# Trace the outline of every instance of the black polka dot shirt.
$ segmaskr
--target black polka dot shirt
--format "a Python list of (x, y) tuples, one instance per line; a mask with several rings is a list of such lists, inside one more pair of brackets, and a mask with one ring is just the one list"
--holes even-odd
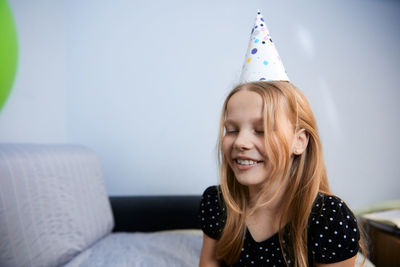
[[(359, 249), (359, 243), (360, 235), (356, 220), (352, 212), (342, 200), (337, 197), (319, 193), (316, 198), (309, 219), (308, 238), (307, 242), (308, 248), (308, 255), (309, 265), (313, 266), (315, 262), (322, 263), (332, 263), (342, 261), (352, 257), (356, 255)], [(231, 266), (286, 266), (284, 255), (286, 253), (281, 251), (278, 232), (266, 240), (259, 242), (255, 241), (247, 229), (243, 246), (239, 261)], [(205, 190), (200, 204), (199, 213), (199, 217), (202, 230), (208, 236), (217, 240), (219, 239), (225, 224), (226, 214), (226, 208), (223, 199), (222, 194), (217, 186), (211, 186)], [(283, 234), (283, 241), (284, 245), (288, 243), (287, 235)], [(286, 265), (292, 266), (294, 260), (289, 258)], [(288, 225), (286, 225), (283, 232), (288, 233)], [(222, 266), (228, 266), (224, 262), (220, 262)]]

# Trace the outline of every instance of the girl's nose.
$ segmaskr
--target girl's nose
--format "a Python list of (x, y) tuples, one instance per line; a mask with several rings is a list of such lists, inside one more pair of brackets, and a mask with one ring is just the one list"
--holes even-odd
[(251, 140), (248, 135), (244, 132), (239, 132), (239, 133), (236, 139), (235, 138), (234, 147), (235, 148), (239, 150), (247, 150), (253, 148), (253, 144), (251, 141)]

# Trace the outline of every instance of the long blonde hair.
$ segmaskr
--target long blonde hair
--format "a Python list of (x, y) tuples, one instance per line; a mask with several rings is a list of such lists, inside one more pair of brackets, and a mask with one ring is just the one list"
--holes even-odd
[[(227, 212), (226, 224), (217, 245), (217, 257), (230, 265), (238, 261), (246, 233), (245, 216), (248, 209), (248, 193), (247, 188), (238, 182), (222, 151), (222, 139), (224, 135), (224, 124), (228, 102), (232, 95), (241, 90), (248, 90), (258, 93), (263, 100), (264, 133), (265, 139), (266, 157), (272, 164), (271, 174), (258, 199), (254, 208), (263, 206), (271, 200), (270, 195), (276, 196), (278, 192), (269, 192), (270, 185), (278, 184), (281, 189), (285, 179), (291, 179), (285, 188), (284, 196), (285, 200), (282, 204), (282, 215), (279, 221), (279, 229), (283, 229), (284, 223), (289, 221), (290, 248), (283, 243), (282, 231), (279, 232), (280, 246), (286, 255), (285, 260), (294, 259), (294, 266), (307, 266), (308, 262), (307, 245), (307, 230), (308, 218), (305, 214), (310, 214), (314, 200), (319, 192), (330, 194), (325, 165), (323, 158), (322, 148), (318, 133), (315, 119), (309, 104), (304, 95), (292, 83), (281, 81), (267, 82), (263, 81), (243, 84), (238, 86), (232, 90), (225, 100), (220, 120), (220, 127), (218, 145), (218, 154), (221, 182), (221, 189), (226, 206)], [(304, 152), (291, 158), (290, 153), (290, 148), (283, 131), (280, 127), (279, 117), (283, 111), (293, 126), (293, 131), (304, 129), (308, 135), (309, 139), (308, 146)]]

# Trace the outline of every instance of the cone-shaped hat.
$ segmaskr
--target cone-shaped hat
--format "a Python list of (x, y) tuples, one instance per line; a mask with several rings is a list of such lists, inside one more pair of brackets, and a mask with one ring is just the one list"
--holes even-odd
[(240, 83), (243, 83), (262, 80), (269, 81), (279, 80), (284, 81), (289, 81), (289, 79), (271, 37), (260, 11), (258, 10), (253, 29), (252, 29), (248, 48), (240, 79)]

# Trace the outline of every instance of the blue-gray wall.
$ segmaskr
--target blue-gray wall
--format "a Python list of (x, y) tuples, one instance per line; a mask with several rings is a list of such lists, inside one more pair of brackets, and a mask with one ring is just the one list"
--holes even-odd
[(17, 77), (9, 99), (0, 114), (0, 142), (77, 143), (86, 145), (98, 153), (103, 167), (108, 192), (112, 195), (175, 194), (199, 194), (209, 185), (217, 183), (215, 147), (220, 110), (225, 95), (237, 83), (257, 9), (261, 9), (291, 81), (304, 91), (311, 103), (318, 122), (332, 189), (353, 207), (359, 207), (379, 201), (400, 198), (400, 173), (398, 165), (400, 146), (398, 141), (399, 123), (400, 30), (400, 2), (387, 0), (341, 1), (336, 0), (318, 1), (194, 1), (176, 0), (172, 1), (36, 0), (9, 0), (17, 25), (20, 51)]

